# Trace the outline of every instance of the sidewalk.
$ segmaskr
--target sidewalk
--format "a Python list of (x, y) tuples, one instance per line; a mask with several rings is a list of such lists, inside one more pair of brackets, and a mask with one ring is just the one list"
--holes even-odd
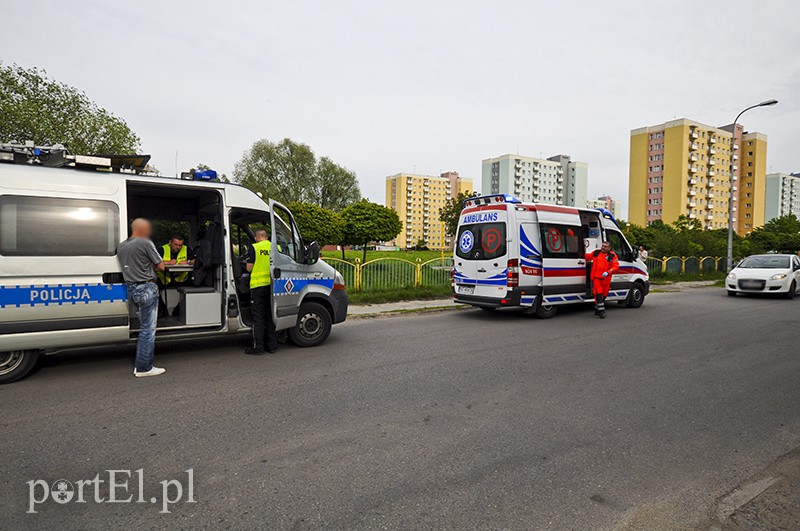
[(359, 316), (374, 315), (395, 312), (401, 312), (420, 311), (436, 309), (453, 309), (466, 307), (463, 305), (457, 305), (451, 297), (446, 299), (403, 301), (390, 303), (359, 305), (350, 305), (348, 311), (348, 316)]
[[(348, 316), (368, 316), (381, 314), (433, 310), (468, 308), (468, 306), (455, 303), (451, 297), (442, 299), (403, 301), (389, 303), (357, 305), (351, 304), (348, 310)], [(713, 287), (715, 281), (687, 281), (664, 284), (651, 284), (651, 295), (665, 292), (680, 292), (693, 289)]]

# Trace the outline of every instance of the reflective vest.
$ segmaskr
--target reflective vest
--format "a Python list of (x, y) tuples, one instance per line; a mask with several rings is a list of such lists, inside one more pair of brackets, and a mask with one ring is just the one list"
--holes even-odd
[(608, 279), (619, 270), (619, 263), (617, 255), (612, 251), (606, 254), (599, 250), (595, 250), (595, 251), (586, 255), (586, 260), (592, 263), (590, 277), (593, 279), (603, 278), (603, 272), (609, 272)]
[[(156, 273), (161, 282), (165, 285), (173, 281), (178, 282), (183, 282), (187, 280), (189, 276), (189, 272), (183, 272), (175, 274), (169, 274), (165, 271)], [(176, 259), (179, 262), (186, 262), (188, 257), (187, 248), (184, 244), (180, 250)], [(162, 258), (163, 257), (165, 261), (170, 260), (171, 250), (169, 243), (168, 243), (163, 246)]]
[(271, 243), (267, 239), (253, 244), (254, 256), (255, 260), (250, 275), (250, 289), (266, 286), (271, 285), (270, 259)]

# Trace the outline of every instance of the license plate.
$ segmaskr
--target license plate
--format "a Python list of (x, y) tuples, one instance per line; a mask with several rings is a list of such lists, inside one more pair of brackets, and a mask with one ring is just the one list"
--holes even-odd
[(463, 294), (470, 295), (474, 294), (475, 287), (471, 285), (458, 285), (458, 293)]
[(742, 283), (742, 287), (747, 288), (756, 288), (760, 289), (761, 287), (761, 283), (757, 281), (743, 281)]

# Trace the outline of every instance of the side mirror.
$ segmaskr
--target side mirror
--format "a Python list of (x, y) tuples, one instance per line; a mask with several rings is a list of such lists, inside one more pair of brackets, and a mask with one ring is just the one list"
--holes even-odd
[(306, 251), (306, 262), (308, 265), (312, 265), (318, 262), (320, 257), (320, 250), (319, 245), (317, 241), (313, 241), (307, 246)]

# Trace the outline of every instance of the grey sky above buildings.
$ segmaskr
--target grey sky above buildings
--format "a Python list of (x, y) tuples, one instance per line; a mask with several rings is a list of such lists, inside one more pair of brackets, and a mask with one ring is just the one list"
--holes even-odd
[(153, 2), (21, 2), (4, 0), (0, 61), (44, 68), (56, 79), (78, 87), (105, 108), (126, 119), (143, 140), (143, 149), (166, 175), (182, 170), (202, 162), (230, 175), (237, 160), (255, 140), (291, 137), (357, 172), (365, 196), (383, 203), (385, 176), (405, 171), (432, 174), (454, 169), (480, 186), (481, 159), (512, 152), (545, 157), (562, 152), (589, 163), (589, 195), (610, 194), (627, 204), (629, 130), (683, 116), (713, 125), (728, 124), (743, 107), (772, 97), (781, 100), (777, 107), (752, 111), (744, 118), (745, 129), (769, 135), (768, 171), (799, 171), (797, 151), (800, 108), (799, 1), (661, 2), (592, 2), (353, 1)]

